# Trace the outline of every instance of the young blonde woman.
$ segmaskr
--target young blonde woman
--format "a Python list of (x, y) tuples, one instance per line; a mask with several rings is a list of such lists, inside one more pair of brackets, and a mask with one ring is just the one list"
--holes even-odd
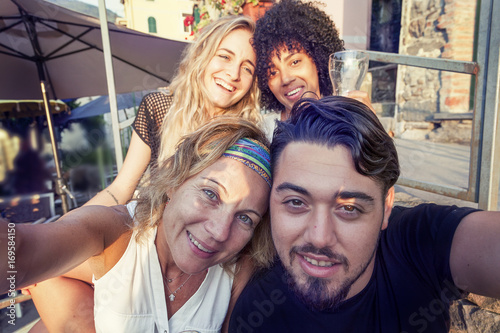
[(143, 100), (139, 108), (129, 149), (123, 166), (114, 182), (107, 188), (90, 200), (87, 204), (110, 205), (123, 204), (130, 200), (143, 173), (150, 164), (154, 167), (158, 158), (164, 160), (172, 154), (180, 137), (193, 131), (213, 117), (221, 115), (232, 115), (257, 123), (261, 121), (259, 102), (260, 95), (255, 78), (255, 70), (256, 56), (250, 41), (255, 30), (255, 23), (245, 16), (228, 16), (215, 21), (211, 26), (207, 26), (197, 40), (187, 48), (179, 67), (178, 72), (169, 87), (169, 94), (159, 92), (147, 95)]
[[(222, 328), (231, 298), (239, 296), (233, 287), (233, 280), (242, 278), (241, 257), (252, 257), (254, 265), (268, 265), (274, 256), (267, 212), (271, 184), (269, 151), (264, 133), (250, 122), (233, 117), (222, 117), (208, 123), (181, 141), (174, 155), (158, 165), (147, 187), (141, 188), (137, 201), (133, 201), (126, 206), (105, 207), (101, 206), (85, 206), (69, 213), (56, 223), (44, 225), (16, 225), (16, 284), (21, 287), (45, 278), (58, 275), (88, 259), (95, 281), (95, 325), (98, 332), (179, 332), (187, 330), (202, 332), (219, 332)], [(1, 276), (0, 293), (9, 289), (7, 261), (0, 263)], [(7, 221), (0, 222), (0, 243), (7, 242)]]
[[(234, 115), (258, 124), (261, 120), (259, 102), (259, 92), (254, 74), (256, 59), (255, 53), (250, 43), (255, 27), (254, 21), (242, 16), (233, 16), (219, 19), (205, 29), (196, 41), (187, 48), (176, 75), (169, 88), (170, 94), (159, 92), (146, 96), (140, 105), (135, 122), (131, 143), (122, 168), (112, 184), (89, 201), (86, 205), (101, 205), (108, 206), (124, 204), (130, 200), (143, 174), (150, 164), (153, 170), (159, 160), (164, 160), (173, 153), (176, 144), (182, 135), (189, 133), (214, 117), (222, 115)], [(69, 327), (77, 327), (84, 332), (93, 330), (92, 312), (93, 306), (93, 291), (90, 271), (85, 263), (73, 271), (80, 277), (86, 271), (86, 284), (71, 279), (73, 272), (69, 272), (66, 276), (49, 280), (29, 289), (42, 320), (34, 328), (31, 332), (45, 332), (44, 323), (51, 332), (65, 331)], [(56, 296), (58, 301), (52, 302)]]

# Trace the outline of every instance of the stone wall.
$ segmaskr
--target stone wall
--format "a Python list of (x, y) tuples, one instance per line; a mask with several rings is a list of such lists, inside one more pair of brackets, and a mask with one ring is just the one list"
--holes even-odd
[(449, 333), (462, 333), (483, 332), (487, 333), (492, 332), (500, 332), (500, 302), (499, 300), (476, 295), (471, 293), (467, 298), (461, 299), (452, 303), (450, 310), (451, 327)]
[[(473, 50), (474, 26), (476, 0), (404, 0), (402, 8), (400, 43), (399, 53), (404, 54), (425, 57), (472, 61)], [(398, 104), (402, 120), (421, 121), (427, 116), (435, 112), (456, 112), (460, 113), (469, 111), (469, 93), (471, 76), (407, 66), (399, 66), (396, 95), (396, 103)]]
[[(447, 38), (447, 42), (444, 47), (441, 58), (468, 61), (473, 61), (473, 46), (475, 19), (476, 0), (445, 0), (444, 12), (438, 19), (437, 29), (445, 31)], [(465, 112), (469, 111), (469, 95), (472, 77), (468, 75), (448, 72), (441, 72), (442, 87), (440, 94), (440, 112)]]

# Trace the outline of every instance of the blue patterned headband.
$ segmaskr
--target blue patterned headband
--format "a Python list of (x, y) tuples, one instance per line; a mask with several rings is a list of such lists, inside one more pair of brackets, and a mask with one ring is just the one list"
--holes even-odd
[(269, 149), (260, 142), (249, 138), (243, 138), (238, 140), (235, 144), (228, 148), (223, 154), (224, 156), (238, 160), (259, 174), (267, 183), (271, 187), (270, 158)]

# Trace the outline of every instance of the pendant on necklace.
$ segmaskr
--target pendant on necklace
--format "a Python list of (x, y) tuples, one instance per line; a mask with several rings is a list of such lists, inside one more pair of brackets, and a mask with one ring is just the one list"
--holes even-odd
[(167, 279), (167, 282), (170, 283), (174, 280), (172, 279)]
[(174, 294), (170, 294), (169, 297), (170, 301), (174, 301), (175, 297), (175, 295)]

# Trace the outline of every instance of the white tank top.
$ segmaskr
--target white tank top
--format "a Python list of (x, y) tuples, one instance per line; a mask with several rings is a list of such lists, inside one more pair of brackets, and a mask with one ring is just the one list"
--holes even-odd
[[(192, 297), (168, 320), (165, 295), (162, 275), (154, 241), (156, 236), (156, 227), (144, 233), (139, 243), (135, 241), (136, 230), (133, 234), (124, 254), (111, 270), (98, 280), (94, 280), (95, 291), (94, 296), (94, 318), (97, 332), (113, 333), (118, 332), (139, 332), (178, 333), (184, 330), (193, 330), (205, 333), (220, 332), (229, 304), (233, 279), (219, 265), (210, 267), (206, 276), (200, 287)], [(135, 202), (126, 206), (133, 217)]]

